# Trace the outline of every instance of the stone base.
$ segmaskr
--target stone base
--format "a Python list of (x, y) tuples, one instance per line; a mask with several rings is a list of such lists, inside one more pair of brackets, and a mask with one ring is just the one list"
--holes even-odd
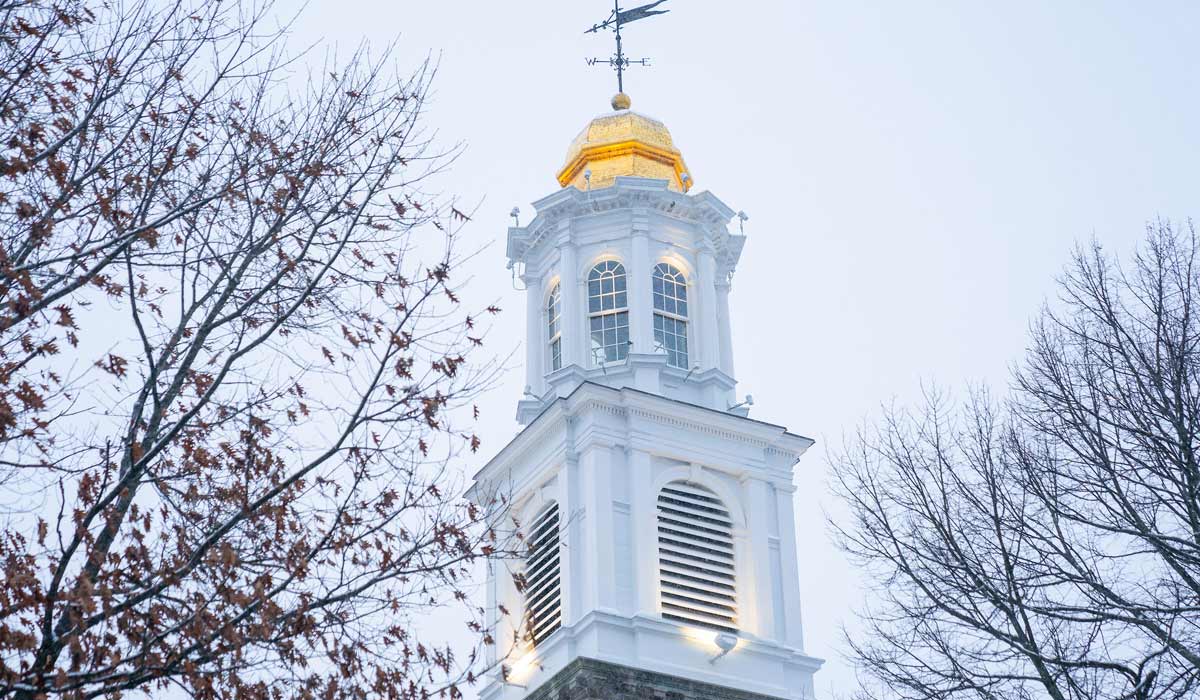
[(525, 700), (780, 700), (773, 697), (727, 688), (677, 677), (608, 663), (586, 658), (578, 658), (528, 696)]

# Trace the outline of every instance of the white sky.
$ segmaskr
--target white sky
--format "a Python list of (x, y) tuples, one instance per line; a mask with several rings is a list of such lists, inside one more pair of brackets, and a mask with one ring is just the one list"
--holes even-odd
[[(862, 599), (853, 573), (831, 544), (823, 514), (838, 518), (841, 510), (828, 494), (825, 446), (839, 443), (884, 402), (913, 403), (923, 379), (956, 388), (971, 380), (1002, 387), (1025, 346), (1025, 325), (1048, 294), (1073, 242), (1094, 236), (1117, 252), (1128, 253), (1149, 218), (1200, 216), (1200, 72), (1200, 2), (837, 0), (818, 2), (669, 0), (670, 14), (630, 26), (625, 35), (631, 55), (653, 57), (653, 69), (633, 68), (626, 85), (636, 108), (666, 121), (698, 184), (749, 215), (747, 246), (734, 282), (733, 320), (740, 391), (755, 394), (754, 416), (819, 440), (798, 467), (797, 510), (808, 652), (829, 660), (816, 679), (820, 698), (846, 695), (854, 673), (840, 657), (840, 626)], [(609, 38), (581, 33), (610, 9), (604, 1), (437, 2), (312, 0), (296, 31), (298, 43), (325, 39), (347, 50), (364, 36), (377, 45), (399, 36), (403, 61), (414, 62), (428, 50), (443, 55), (429, 121), (446, 144), (464, 140), (468, 149), (442, 186), (472, 203), (484, 201), (468, 231), (473, 243), (495, 242), (477, 263), (469, 300), (483, 304), (497, 298), (507, 314), (488, 341), (497, 353), (515, 349), (524, 339), (524, 300), (511, 286), (502, 249), (510, 207), (520, 205), (528, 222), (534, 201), (557, 190), (554, 175), (573, 136), (595, 115), (606, 110), (616, 79), (607, 69), (586, 67), (584, 57), (611, 54)], [(512, 415), (525, 380), (518, 366), (502, 387), (482, 400), (484, 455), (462, 468), (470, 474), (517, 431)]]

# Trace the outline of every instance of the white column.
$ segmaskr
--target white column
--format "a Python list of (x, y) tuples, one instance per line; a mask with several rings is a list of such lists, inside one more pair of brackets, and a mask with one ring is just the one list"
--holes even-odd
[(615, 445), (610, 449), (612, 476), (613, 544), (615, 591), (615, 605), (618, 613), (629, 617), (637, 612), (637, 565), (635, 547), (638, 532), (633, 518), (630, 476), (630, 449), (627, 441), (620, 445)]
[(560, 511), (560, 536), (566, 544), (560, 561), (563, 601), (562, 626), (574, 625), (582, 616), (586, 597), (585, 583), (591, 574), (585, 554), (585, 542), (584, 531), (587, 526), (587, 516), (581, 481), (579, 459), (574, 445), (575, 418), (568, 418), (566, 456), (562, 476), (565, 480), (563, 501)]
[(633, 547), (637, 609), (638, 614), (651, 616), (658, 615), (658, 601), (657, 496), (653, 489), (654, 482), (651, 457), (647, 452), (637, 448), (632, 448), (629, 457), (629, 472), (631, 496), (631, 515), (634, 528)]
[(570, 242), (569, 231), (565, 230), (560, 233), (559, 249), (560, 253), (559, 268), (561, 291), (563, 333), (562, 338), (563, 367), (573, 364), (587, 367), (587, 363), (582, 359), (586, 346), (585, 339), (580, 337), (581, 315), (586, 315), (581, 296), (581, 288), (578, 276), (576, 247)]
[(715, 280), (716, 275), (715, 262), (711, 251), (707, 247), (701, 249), (698, 256), (698, 278), (695, 282), (699, 292), (699, 308), (696, 314), (698, 325), (699, 352), (692, 352), (690, 360), (693, 365), (699, 362), (706, 368), (719, 366), (719, 354), (718, 321)]
[(526, 354), (527, 384), (536, 396), (541, 396), (544, 390), (544, 376), (546, 368), (543, 352), (545, 335), (542, 302), (544, 293), (541, 276), (526, 274), (522, 278), (526, 286), (527, 304), (527, 329)]
[(753, 597), (754, 608), (746, 612), (748, 619), (741, 619), (742, 627), (761, 637), (771, 636), (774, 618), (773, 601), (773, 580), (770, 569), (770, 554), (768, 544), (769, 518), (768, 485), (759, 479), (748, 479), (743, 482), (743, 502), (746, 508), (749, 554), (744, 571), (747, 585), (738, 602), (744, 602), (748, 596)]
[(615, 565), (613, 538), (612, 474), (611, 449), (594, 445), (588, 446), (580, 458), (581, 482), (585, 496), (587, 512), (585, 520), (586, 555), (596, 574), (588, 578), (588, 592), (585, 596), (584, 613), (599, 609), (616, 611), (615, 582), (612, 575)]
[(793, 501), (795, 488), (776, 486), (775, 491), (779, 510), (780, 532), (780, 546), (782, 558), (784, 613), (786, 624), (787, 644), (803, 651), (803, 625), (799, 589), (799, 574), (797, 557), (796, 528)]
[(652, 301), (650, 279), (652, 268), (652, 261), (650, 257), (648, 233), (649, 223), (645, 212), (638, 210), (633, 217), (631, 247), (631, 256), (627, 270), (630, 308), (630, 338), (633, 344), (631, 350), (638, 353), (654, 353), (652, 322)]
[(716, 283), (717, 305), (718, 338), (720, 345), (720, 361), (719, 368), (730, 377), (734, 377), (734, 368), (729, 297), (731, 287), (726, 275), (722, 274)]

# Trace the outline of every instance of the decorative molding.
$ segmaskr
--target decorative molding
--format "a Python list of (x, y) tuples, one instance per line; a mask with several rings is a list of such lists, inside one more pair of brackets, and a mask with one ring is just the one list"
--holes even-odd
[[(793, 464), (812, 443), (810, 439), (788, 433), (780, 426), (752, 420), (643, 392), (629, 387), (619, 388), (584, 381), (566, 397), (550, 401), (536, 418), (475, 475), (476, 484), (491, 481), (506, 469), (515, 469), (528, 459), (530, 453), (544, 447), (544, 442), (559, 430), (566, 430), (567, 438), (564, 445), (548, 454), (538, 464), (543, 465), (559, 457), (569, 462), (576, 459), (575, 431), (582, 414), (594, 410), (625, 420), (628, 429), (639, 419), (692, 431), (763, 450), (764, 455), (776, 455)], [(791, 491), (791, 470), (766, 463), (762, 465), (763, 475), (781, 488)], [(701, 422), (700, 417), (747, 421), (740, 424), (760, 433), (769, 431), (766, 436), (760, 437)], [(799, 441), (797, 449), (786, 449), (776, 446), (779, 441)], [(693, 414), (685, 419), (679, 414)]]
[(693, 421), (638, 407), (627, 407), (631, 415), (647, 419), (662, 424), (691, 430), (727, 440), (739, 442), (758, 448), (766, 449), (769, 443), (763, 440), (739, 434)]
[[(511, 261), (524, 260), (553, 234), (563, 234), (563, 221), (577, 222), (578, 218), (622, 210), (635, 210), (648, 221), (648, 214), (654, 213), (699, 226), (704, 235), (703, 241), (712, 247), (723, 269), (732, 270), (740, 257), (745, 237), (730, 233), (728, 226), (736, 213), (708, 191), (694, 196), (668, 191), (665, 180), (634, 177), (617, 177), (615, 185), (588, 192), (567, 188), (534, 203), (538, 213), (527, 226), (509, 228), (507, 255)], [(563, 244), (561, 237), (556, 239), (559, 246)], [(571, 226), (571, 234), (575, 232), (575, 226)]]

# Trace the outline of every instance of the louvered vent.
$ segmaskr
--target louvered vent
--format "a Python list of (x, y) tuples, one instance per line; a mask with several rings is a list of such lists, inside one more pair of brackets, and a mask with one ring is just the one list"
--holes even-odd
[(664, 618), (686, 624), (737, 633), (737, 622), (734, 553), (731, 516), (720, 500), (708, 489), (692, 483), (674, 482), (664, 487), (658, 498), (658, 528), (661, 600)]
[(528, 639), (536, 646), (560, 627), (561, 609), (559, 514), (558, 504), (548, 507), (534, 522), (528, 541), (529, 547), (525, 570), (526, 594), (526, 619)]

